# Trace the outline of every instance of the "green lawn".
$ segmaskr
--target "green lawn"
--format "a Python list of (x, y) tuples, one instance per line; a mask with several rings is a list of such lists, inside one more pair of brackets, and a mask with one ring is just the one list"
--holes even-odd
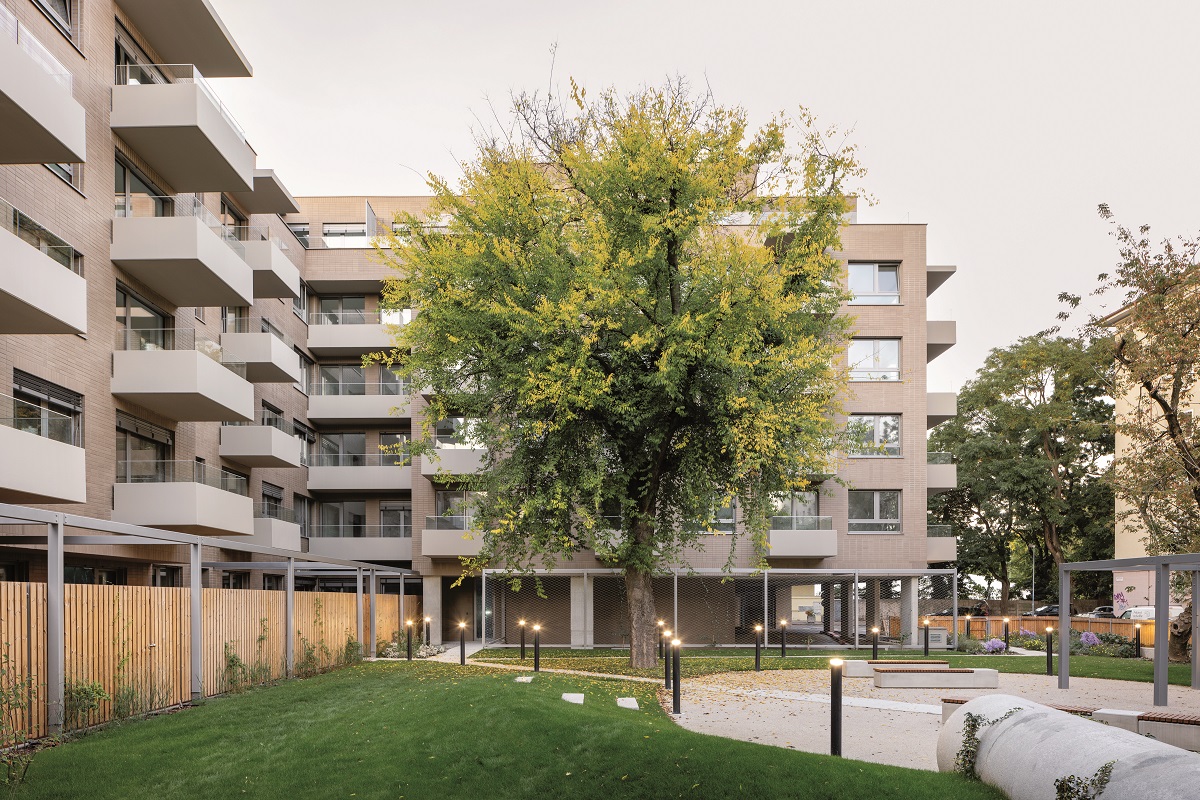
[[(371, 663), (212, 701), (198, 708), (103, 730), (38, 754), (18, 798), (310, 798), (648, 798), (652, 797), (907, 798), (923, 800), (1002, 800), (997, 791), (954, 775), (907, 770), (700, 735), (679, 729), (657, 705), (653, 684), (543, 674), (530, 685), (514, 684), (512, 672), (435, 664)], [(637, 712), (617, 708), (616, 696), (635, 696), (644, 709)], [(586, 692), (585, 706), (568, 705), (559, 698), (566, 691)]]
[[(635, 670), (628, 667), (628, 651), (612, 650), (595, 650), (543, 649), (541, 656), (545, 669), (570, 669), (607, 674), (656, 677), (661, 676), (661, 669)], [(1070, 674), (1074, 677), (1101, 678), (1147, 682), (1153, 682), (1153, 663), (1146, 660), (1077, 655), (1070, 658)], [(747, 653), (740, 648), (720, 649), (685, 649), (681, 658), (681, 673), (685, 676), (700, 676), (721, 672), (754, 670), (753, 648)], [(932, 653), (931, 658), (948, 661), (952, 667), (990, 667), (1006, 673), (1045, 674), (1045, 654), (1034, 656), (997, 656)], [(870, 659), (870, 649), (819, 652), (789, 648), (787, 659), (780, 658), (778, 647), (762, 653), (762, 669), (827, 669), (830, 657)], [(520, 663), (518, 648), (497, 648), (478, 652), (472, 660), (502, 663)], [(1168, 668), (1169, 682), (1176, 685), (1190, 685), (1190, 665), (1172, 663)], [(921, 658), (921, 651), (885, 651), (879, 657), (904, 659)], [(528, 649), (525, 663), (532, 669), (532, 650)]]

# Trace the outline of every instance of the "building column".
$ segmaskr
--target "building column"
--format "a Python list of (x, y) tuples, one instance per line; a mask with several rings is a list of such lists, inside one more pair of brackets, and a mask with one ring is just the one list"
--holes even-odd
[(829, 634), (833, 631), (832, 623), (833, 605), (832, 601), (833, 585), (831, 582), (822, 582), (821, 587), (822, 621), (822, 628), (824, 633)]
[(571, 576), (570, 581), (571, 641), (572, 648), (590, 649), (594, 646), (593, 598), (593, 578), (586, 575)]
[(918, 612), (919, 582), (918, 576), (900, 579), (900, 633), (902, 646), (914, 647), (920, 644), (918, 632), (919, 628)]
[(47, 525), (46, 662), (46, 710), (49, 733), (53, 736), (61, 734), (63, 730), (65, 703), (65, 587), (64, 564), (64, 527), (61, 515), (57, 515), (55, 521)]
[[(442, 579), (440, 575), (422, 576), (423, 586), (423, 602), (424, 616), (430, 617), (430, 641), (426, 644), (442, 645)], [(422, 618), (420, 624), (425, 624)]]

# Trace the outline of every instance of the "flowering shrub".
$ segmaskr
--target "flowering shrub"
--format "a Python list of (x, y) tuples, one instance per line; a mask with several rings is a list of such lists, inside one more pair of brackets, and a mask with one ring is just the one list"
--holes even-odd
[(1089, 631), (1086, 631), (1081, 634), (1080, 642), (1087, 647), (1093, 647), (1100, 644), (1100, 639), (1093, 633)]
[(983, 651), (989, 654), (1002, 654), (1006, 651), (1006, 646), (1002, 639), (993, 638), (983, 643)]
[(420, 659), (426, 659), (440, 654), (446, 652), (445, 648), (441, 646), (422, 644), (420, 648), (414, 652), (414, 657)]
[(1029, 638), (1037, 638), (1038, 635), (1032, 631), (1022, 628), (1021, 628), (1019, 632), (1019, 636)]

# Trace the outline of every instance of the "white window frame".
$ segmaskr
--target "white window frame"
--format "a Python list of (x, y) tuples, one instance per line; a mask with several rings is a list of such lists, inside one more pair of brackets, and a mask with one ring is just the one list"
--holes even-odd
[[(872, 282), (872, 291), (865, 293), (854, 293), (854, 289), (849, 289), (854, 295), (848, 304), (855, 305), (899, 305), (901, 296), (900, 287), (900, 265), (896, 263), (873, 263), (853, 262), (848, 264), (847, 283), (848, 289), (850, 284), (849, 275), (854, 268), (871, 268)], [(891, 270), (895, 272), (896, 291), (881, 291), (879, 278), (880, 270)]]
[[(854, 337), (847, 349), (847, 361), (850, 375), (849, 379), (853, 382), (900, 382), (902, 373), (902, 351), (900, 338), (890, 337), (873, 338), (869, 337)], [(851, 355), (855, 343), (868, 342), (872, 343), (872, 363), (865, 367), (859, 366), (858, 362), (853, 361)], [(879, 357), (880, 345), (885, 342), (895, 343), (896, 351), (896, 367), (879, 367), (881, 362)]]
[[(901, 490), (880, 489), (882, 490), (849, 490), (848, 495), (848, 515), (849, 513), (849, 493), (871, 493), (873, 497), (873, 518), (865, 519), (847, 518), (847, 532), (851, 534), (897, 534), (903, 532), (903, 499)], [(881, 499), (884, 494), (896, 494), (897, 515), (896, 519), (880, 517)], [(855, 529), (854, 525), (873, 525), (880, 526), (894, 524), (896, 529), (890, 530), (881, 528), (873, 529)]]
[[(850, 453), (850, 457), (859, 458), (898, 458), (903, 456), (902, 435), (902, 415), (898, 414), (878, 413), (880, 414), (853, 414), (848, 417), (848, 428), (852, 426), (857, 422), (870, 425), (873, 431), (871, 443), (862, 443), (864, 450), (856, 449)], [(879, 450), (883, 427), (884, 419), (894, 419), (897, 436), (894, 453)]]

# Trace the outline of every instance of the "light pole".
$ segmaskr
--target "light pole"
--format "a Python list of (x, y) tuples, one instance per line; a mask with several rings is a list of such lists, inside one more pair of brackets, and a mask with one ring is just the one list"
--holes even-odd
[(1053, 658), (1052, 627), (1046, 627), (1046, 673), (1048, 676), (1053, 675)]
[(1009, 648), (1010, 630), (1010, 619), (1007, 617), (1003, 618), (1004, 630), (1004, 641), (1006, 653)]
[(680, 658), (681, 640), (677, 639), (672, 639), (672, 658), (673, 686), (672, 690), (673, 706), (673, 713), (678, 716), (681, 712), (681, 693)]
[(840, 757), (842, 753), (842, 667), (843, 663), (842, 659), (835, 658), (830, 660), (831, 680), (831, 755)]
[(1135, 658), (1139, 659), (1142, 657), (1141, 648), (1141, 624), (1136, 622), (1134, 626), (1135, 630), (1134, 636)]
[(971, 626), (972, 616), (969, 614), (965, 616), (965, 634), (969, 639), (971, 636)]
[(785, 658), (787, 657), (786, 636), (786, 632), (787, 620), (781, 618), (780, 623), (780, 635), (781, 657)]
[(755, 625), (755, 671), (761, 671), (761, 655), (762, 637), (763, 625)]
[(407, 660), (412, 662), (413, 654), (412, 648), (413, 634), (413, 620), (406, 620), (407, 644)]
[(520, 634), (520, 658), (523, 662), (526, 657), (526, 620), (520, 619), (518, 622)]
[(879, 637), (880, 629), (877, 627), (872, 627), (872, 660), (878, 660), (879, 654)]
[(424, 645), (431, 645), (431, 616), (424, 616), (425, 628), (425, 636)]
[(664, 633), (665, 621), (660, 619), (656, 623), (659, 630), (658, 655), (660, 659), (664, 657), (664, 648), (665, 638)]
[(924, 657), (928, 658), (930, 646), (929, 640), (930, 620), (926, 618), (923, 625), (924, 631)]
[(536, 623), (533, 627), (534, 635), (534, 672), (540, 672), (540, 635), (541, 625)]
[[(664, 688), (670, 690), (672, 685), (671, 676), (671, 659), (668, 657), (664, 659)], [(664, 639), (668, 639), (672, 636), (672, 632), (669, 630), (663, 630)]]
[(460, 632), (460, 666), (465, 666), (465, 633), (466, 621), (460, 621), (458, 625)]

